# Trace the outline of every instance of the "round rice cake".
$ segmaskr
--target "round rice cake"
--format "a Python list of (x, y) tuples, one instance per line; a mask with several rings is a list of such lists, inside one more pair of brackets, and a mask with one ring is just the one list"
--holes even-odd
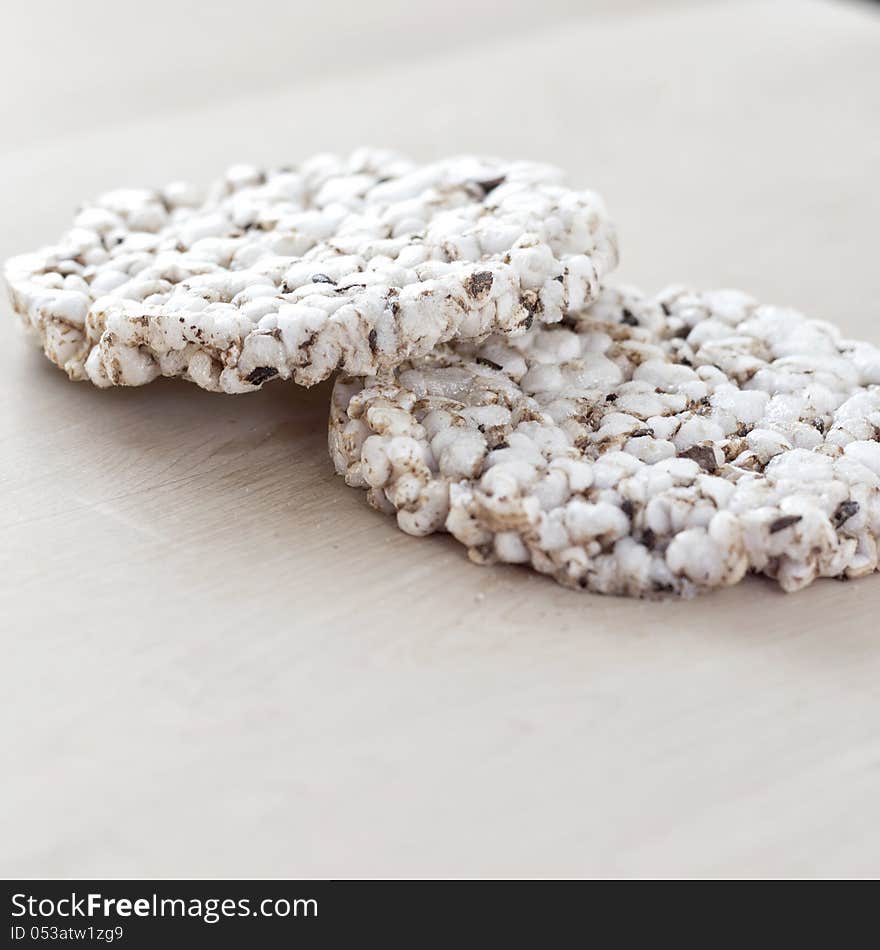
[(4, 268), (14, 308), (38, 337), (47, 356), (73, 379), (87, 378), (99, 386), (144, 384), (159, 376), (184, 376), (206, 389), (234, 393), (254, 390), (273, 377), (312, 386), (340, 368), (349, 374), (374, 375), (453, 339), (480, 339), (491, 333), (520, 333), (535, 320), (550, 323), (594, 300), (602, 279), (617, 262), (616, 237), (598, 195), (565, 187), (559, 170), (543, 164), (462, 156), (419, 166), (391, 152), (362, 149), (347, 158), (320, 154), (293, 168), (265, 172), (252, 166), (235, 166), (205, 192), (180, 182), (159, 190), (115, 190), (82, 208), (58, 245), (11, 259)]
[(688, 596), (705, 589), (734, 584), (750, 570), (772, 576), (787, 592), (801, 589), (818, 576), (854, 578), (877, 569), (880, 532), (880, 350), (871, 344), (842, 339), (836, 327), (731, 291), (699, 293), (675, 287), (651, 298), (629, 289), (609, 289), (585, 312), (554, 326), (536, 326), (523, 337), (441, 347), (429, 357), (404, 364), (383, 381), (339, 378), (332, 399), (329, 442), (333, 463), (350, 485), (365, 489), (374, 507), (395, 514), (401, 529), (417, 536), (445, 529), (467, 546), (470, 559), (528, 564), (565, 585), (606, 593), (647, 596), (668, 592)]

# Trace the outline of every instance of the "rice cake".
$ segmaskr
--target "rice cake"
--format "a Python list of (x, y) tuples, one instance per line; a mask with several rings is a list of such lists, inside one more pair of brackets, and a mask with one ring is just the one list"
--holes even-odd
[(9, 260), (4, 271), (14, 307), (52, 360), (74, 379), (88, 379), (98, 386), (141, 385), (161, 376), (182, 376), (209, 390), (235, 393), (255, 390), (271, 378), (290, 379), (308, 387), (341, 369), (350, 374), (374, 375), (453, 339), (481, 339), (492, 333), (521, 333), (534, 321), (550, 323), (590, 302), (617, 260), (615, 233), (598, 195), (565, 187), (558, 169), (538, 163), (461, 156), (420, 166), (391, 152), (363, 149), (346, 158), (319, 154), (296, 167), (268, 172), (249, 166), (234, 166), (206, 192), (180, 182), (159, 190), (133, 189), (110, 192), (82, 209), (57, 245)]
[(333, 394), (329, 440), (332, 460), (349, 485), (364, 489), (375, 508), (394, 514), (401, 529), (417, 536), (445, 529), (466, 545), (472, 561), (525, 563), (571, 587), (632, 596), (684, 595), (736, 583), (749, 571), (767, 574), (788, 591), (800, 590), (818, 576), (857, 577), (877, 570), (880, 516), (880, 350), (871, 344), (843, 339), (835, 327), (733, 291), (697, 292), (675, 287), (651, 298), (629, 288), (607, 289), (589, 309), (554, 326), (536, 326), (523, 337), (444, 346), (426, 358), (407, 362), (382, 380), (339, 378)]

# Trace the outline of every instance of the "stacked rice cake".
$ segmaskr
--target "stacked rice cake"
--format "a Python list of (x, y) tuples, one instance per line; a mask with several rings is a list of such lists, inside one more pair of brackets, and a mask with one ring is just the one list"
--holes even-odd
[(273, 378), (310, 386), (342, 370), (333, 392), (329, 440), (335, 469), (412, 535), (447, 530), (466, 546), (472, 560), (527, 564), (571, 587), (638, 596), (685, 594), (735, 583), (750, 570), (770, 575), (786, 590), (798, 590), (819, 576), (856, 577), (877, 569), (880, 532), (880, 350), (842, 337), (833, 326), (731, 291), (699, 293), (675, 287), (652, 298), (629, 288), (601, 288), (617, 262), (616, 236), (599, 196), (570, 189), (553, 166), (464, 156), (419, 166), (391, 152), (361, 149), (347, 158), (320, 154), (297, 166), (271, 171), (236, 165), (204, 192), (188, 184), (110, 192), (82, 209), (58, 244), (8, 261), (5, 272), (14, 307), (51, 360), (75, 378), (106, 387), (180, 376), (206, 389), (234, 394), (256, 390)]
[(787, 591), (799, 590), (818, 576), (857, 577), (877, 569), (880, 515), (880, 350), (868, 344), (842, 339), (835, 327), (730, 291), (698, 293), (676, 288), (651, 298), (629, 289), (607, 289), (593, 306), (555, 326), (537, 326), (521, 338), (444, 346), (423, 359), (406, 362), (386, 380), (339, 378), (334, 389), (329, 444), (335, 467), (350, 485), (365, 489), (373, 506), (396, 515), (400, 528), (415, 535), (445, 529), (465, 545), (472, 560), (528, 564), (566, 585), (607, 593), (649, 596), (669, 592), (685, 595), (738, 582), (748, 570), (770, 575)]
[(13, 305), (53, 361), (73, 379), (89, 378), (97, 386), (141, 385), (161, 376), (182, 376), (207, 389), (232, 393), (252, 391), (274, 377), (312, 386), (339, 369), (358, 375), (374, 375), (453, 339), (480, 339), (490, 333), (523, 331), (535, 321), (551, 323), (590, 302), (617, 260), (615, 235), (598, 195), (564, 187), (559, 170), (543, 164), (462, 157), (419, 166), (391, 152), (361, 150), (346, 158), (321, 154), (293, 168), (268, 172), (237, 165), (205, 192), (177, 183), (160, 190), (115, 190), (82, 209), (57, 245), (9, 260), (5, 271)]

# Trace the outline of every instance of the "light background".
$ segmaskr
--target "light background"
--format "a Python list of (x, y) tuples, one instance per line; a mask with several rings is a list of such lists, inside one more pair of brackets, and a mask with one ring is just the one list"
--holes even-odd
[[(5, 303), (0, 321), (0, 731), (0, 874), (86, 876), (848, 875), (880, 872), (880, 578), (845, 585), (825, 581), (792, 598), (757, 580), (693, 603), (648, 604), (576, 594), (516, 568), (474, 568), (449, 538), (406, 538), (333, 475), (325, 450), (328, 387), (305, 392), (278, 383), (248, 397), (220, 397), (172, 381), (112, 393), (72, 384), (21, 341)], [(792, 304), (879, 343), (880, 17), (870, 5), (794, 0), (679, 2), (341, 3), (222, 2), (198, 6), (159, 0), (151, 3), (6, 3), (0, 77), (0, 257), (32, 248), (58, 235), (79, 199), (113, 186), (210, 177), (235, 160), (286, 163), (320, 150), (390, 144), (423, 159), (466, 150), (550, 160), (605, 196), (621, 234), (622, 278), (653, 290), (671, 282), (740, 286), (769, 301)]]

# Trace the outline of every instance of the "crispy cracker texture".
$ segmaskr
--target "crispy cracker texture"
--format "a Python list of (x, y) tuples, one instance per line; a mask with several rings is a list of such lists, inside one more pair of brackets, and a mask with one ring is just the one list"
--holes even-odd
[(182, 376), (211, 391), (250, 392), (274, 377), (312, 386), (340, 369), (352, 375), (375, 375), (452, 339), (481, 339), (492, 333), (521, 333), (534, 322), (553, 323), (596, 298), (601, 281), (617, 262), (616, 236), (598, 195), (565, 187), (560, 171), (544, 164), (463, 156), (420, 166), (391, 152), (362, 149), (349, 156), (318, 155), (293, 168), (268, 171), (236, 165), (204, 192), (180, 182), (159, 190), (118, 190), (82, 208), (58, 244), (7, 261), (5, 275), (14, 308), (51, 360), (75, 380), (88, 379), (98, 386), (141, 385), (161, 376)]
[(350, 485), (364, 489), (372, 506), (395, 515), (401, 529), (417, 536), (445, 529), (466, 546), (472, 561), (523, 563), (571, 587), (631, 596), (689, 595), (737, 582), (750, 570), (774, 578), (787, 591), (798, 591), (818, 577), (855, 578), (877, 570), (880, 522), (880, 349), (867, 343), (843, 339), (835, 327), (733, 291), (698, 292), (674, 287), (653, 298), (629, 288), (609, 288), (588, 308), (554, 326), (535, 325), (525, 336), (443, 346), (427, 357), (407, 362), (382, 379), (339, 378), (333, 394), (329, 440), (334, 466)]

